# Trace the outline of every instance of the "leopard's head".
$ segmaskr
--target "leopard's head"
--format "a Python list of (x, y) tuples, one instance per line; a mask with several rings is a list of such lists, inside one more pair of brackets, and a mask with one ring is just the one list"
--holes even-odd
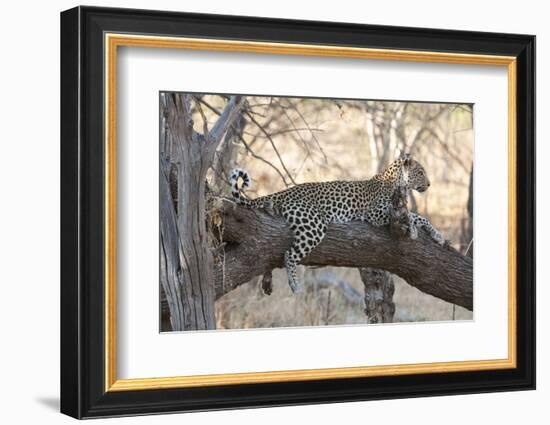
[(404, 164), (404, 168), (406, 179), (407, 186), (411, 189), (413, 189), (419, 192), (423, 192), (427, 190), (430, 185), (430, 181), (424, 168), (420, 163), (410, 157), (410, 155), (407, 155)]

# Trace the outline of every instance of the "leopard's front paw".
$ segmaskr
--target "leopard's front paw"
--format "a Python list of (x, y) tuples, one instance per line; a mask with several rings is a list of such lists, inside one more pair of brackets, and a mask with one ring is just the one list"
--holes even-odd
[(418, 237), (418, 229), (415, 224), (411, 222), (409, 226), (409, 233), (410, 237), (412, 240), (416, 240)]
[(264, 210), (269, 216), (274, 217), (281, 214), (279, 212), (273, 203), (273, 201), (269, 200), (270, 201), (266, 201), (263, 205), (263, 208)]
[(438, 232), (434, 232), (431, 236), (438, 244), (442, 246), (445, 244), (445, 240), (442, 235)]

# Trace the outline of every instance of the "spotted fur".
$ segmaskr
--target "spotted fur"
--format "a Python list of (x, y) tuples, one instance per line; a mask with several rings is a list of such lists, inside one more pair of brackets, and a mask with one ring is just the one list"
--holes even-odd
[[(251, 180), (246, 170), (236, 169), (231, 172), (230, 179), (232, 195), (236, 202), (250, 208), (268, 208), (273, 209), (283, 216), (294, 233), (294, 240), (291, 247), (285, 252), (284, 261), (288, 276), (290, 286), (294, 292), (300, 290), (295, 267), (323, 240), (329, 223), (344, 223), (354, 220), (367, 221), (376, 226), (389, 225), (389, 213), (392, 195), (400, 185), (423, 193), (431, 185), (423, 167), (416, 161), (405, 155), (394, 162), (387, 169), (368, 180), (360, 181), (337, 181), (300, 184), (285, 190), (251, 200), (245, 198), (240, 194), (243, 188), (250, 187)], [(411, 238), (416, 239), (418, 227), (424, 227), (437, 243), (443, 244), (443, 238), (427, 219), (414, 213), (410, 213), (411, 228), (410, 233)]]

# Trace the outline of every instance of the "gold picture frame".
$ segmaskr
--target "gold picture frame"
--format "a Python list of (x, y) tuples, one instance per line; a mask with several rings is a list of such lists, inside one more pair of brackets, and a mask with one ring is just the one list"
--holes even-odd
[[(372, 398), (534, 388), (534, 223), (528, 219), (534, 215), (534, 36), (470, 33), (439, 30), (410, 29), (218, 16), (79, 7), (62, 13), (62, 180), (66, 182), (62, 189), (62, 350), (61, 411), (77, 418), (297, 403), (362, 400)], [(122, 47), (137, 47), (325, 57), (367, 60), (477, 65), (505, 68), (507, 73), (508, 161), (508, 193), (508, 282), (507, 357), (499, 359), (294, 370), (122, 379), (117, 376), (117, 90), (118, 83), (117, 56)], [(434, 376), (432, 384), (423, 383), (422, 376)], [(451, 374), (457, 378), (452, 384), (447, 377)], [(392, 379), (404, 376), (401, 383)], [(214, 387), (219, 393), (207, 393)], [(292, 390), (283, 383), (293, 384)], [(345, 390), (352, 384), (354, 391)]]
[[(516, 276), (515, 272), (516, 222), (516, 137), (515, 130), (516, 104), (516, 58), (511, 56), (499, 56), (453, 53), (307, 45), (225, 40), (167, 37), (105, 33), (105, 61), (106, 83), (105, 90), (107, 126), (105, 132), (106, 171), (105, 190), (106, 220), (105, 233), (106, 246), (105, 303), (105, 364), (105, 391), (116, 391), (158, 389), (308, 380), (333, 379), (426, 373), (490, 370), (512, 368), (516, 366), (515, 338), (516, 334), (515, 310), (516, 306)], [(117, 379), (116, 370), (116, 164), (116, 122), (117, 52), (119, 47), (139, 47), (275, 54), (401, 61), (496, 66), (507, 68), (508, 78), (508, 199), (509, 203), (508, 218), (509, 233), (508, 250), (509, 255), (508, 272), (508, 359), (374, 366), (225, 374), (171, 377), (165, 378)]]

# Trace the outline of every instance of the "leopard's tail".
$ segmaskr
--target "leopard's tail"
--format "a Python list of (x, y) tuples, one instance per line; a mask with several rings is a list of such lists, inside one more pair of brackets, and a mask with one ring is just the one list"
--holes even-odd
[(263, 196), (250, 200), (241, 195), (244, 188), (251, 188), (251, 180), (248, 173), (244, 169), (236, 168), (230, 172), (229, 180), (233, 199), (239, 204), (249, 208), (262, 209), (273, 209), (274, 205), (272, 195)]
[[(239, 168), (236, 168), (231, 171), (230, 175), (229, 180), (231, 187), (232, 197), (237, 203), (246, 205), (251, 202), (249, 201), (241, 195), (241, 190), (251, 187), (251, 180), (247, 172), (243, 169)], [(239, 186), (240, 182), (242, 184)]]

